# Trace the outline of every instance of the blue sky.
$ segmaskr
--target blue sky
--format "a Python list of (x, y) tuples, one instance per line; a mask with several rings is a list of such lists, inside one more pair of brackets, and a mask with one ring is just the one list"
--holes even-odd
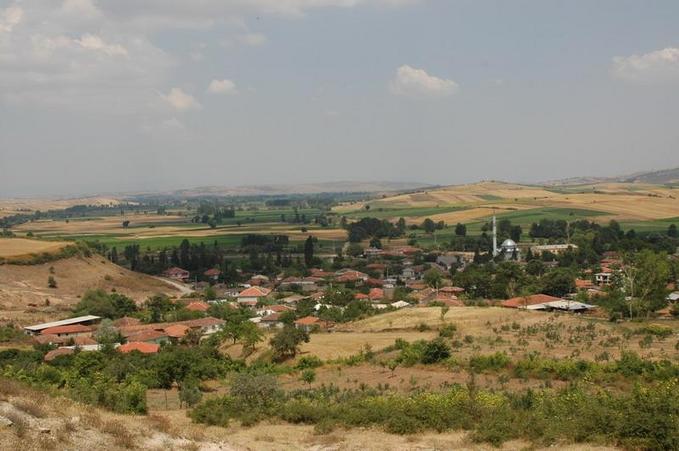
[(679, 3), (672, 1), (637, 1), (237, 0), (226, 1), (134, 0), (0, 0), (0, 196), (50, 195), (170, 189), (194, 186), (316, 182), (326, 180), (394, 180), (452, 184), (488, 179), (531, 182), (581, 175), (610, 175), (679, 165)]

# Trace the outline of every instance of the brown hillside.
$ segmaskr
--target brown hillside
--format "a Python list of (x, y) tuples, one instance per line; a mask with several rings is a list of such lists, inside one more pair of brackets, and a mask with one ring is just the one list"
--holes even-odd
[[(69, 309), (87, 289), (101, 288), (107, 291), (114, 289), (118, 292), (127, 295), (139, 302), (156, 293), (161, 292), (171, 295), (179, 295), (178, 289), (155, 278), (146, 275), (133, 272), (112, 263), (100, 256), (87, 257), (75, 257), (37, 265), (14, 265), (8, 264), (0, 266), (0, 320), (10, 320), (22, 323), (45, 320), (54, 320), (58, 316), (64, 316), (62, 312)], [(47, 281), (51, 274), (57, 282), (57, 288), (48, 288)], [(45, 304), (49, 298), (49, 305)]]

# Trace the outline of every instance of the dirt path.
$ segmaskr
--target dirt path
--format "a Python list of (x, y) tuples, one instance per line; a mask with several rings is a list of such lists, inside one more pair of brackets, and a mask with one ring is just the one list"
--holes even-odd
[(193, 289), (182, 283), (157, 276), (150, 276), (156, 279), (172, 286), (176, 288), (180, 291), (181, 295), (189, 295), (195, 292)]

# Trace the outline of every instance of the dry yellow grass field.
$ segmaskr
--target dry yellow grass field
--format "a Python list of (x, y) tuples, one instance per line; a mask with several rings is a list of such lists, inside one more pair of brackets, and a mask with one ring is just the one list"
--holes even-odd
[(30, 213), (37, 211), (46, 211), (52, 209), (62, 209), (79, 205), (95, 205), (99, 206), (120, 205), (120, 200), (113, 197), (80, 197), (82, 198), (60, 199), (28, 198), (18, 199), (0, 199), (0, 217), (10, 216), (15, 214)]
[(20, 238), (0, 238), (0, 257), (7, 258), (14, 258), (25, 257), (32, 254), (49, 253), (58, 251), (70, 243), (66, 242), (33, 240)]
[[(527, 210), (547, 207), (595, 210), (610, 214), (597, 219), (607, 220), (614, 218), (620, 220), (654, 220), (679, 216), (679, 189), (653, 185), (635, 184), (606, 184), (571, 187), (562, 191), (550, 190), (546, 188), (518, 185), (499, 182), (482, 182), (474, 184), (445, 187), (425, 192), (398, 195), (377, 200), (369, 203), (372, 208), (389, 208), (393, 209), (447, 207), (469, 207), (465, 210), (443, 213), (429, 216), (436, 221), (442, 220), (448, 223), (463, 222), (490, 216), (494, 208), (497, 214), (513, 210)], [(345, 204), (336, 208), (337, 213), (345, 213), (363, 208), (364, 204)], [(411, 217), (408, 222), (419, 222), (421, 218)]]
[(399, 338), (409, 341), (434, 338), (436, 332), (397, 331), (382, 331), (377, 333), (363, 332), (340, 332), (311, 334), (311, 339), (309, 343), (304, 343), (301, 348), (301, 355), (314, 355), (324, 360), (329, 360), (348, 357), (357, 354), (368, 347), (373, 350), (377, 351), (394, 344), (395, 340)]
[[(0, 266), (0, 320), (10, 320), (23, 324), (30, 322), (49, 321), (63, 317), (71, 306), (77, 303), (81, 295), (88, 289), (100, 288), (110, 292), (113, 288), (118, 292), (129, 296), (139, 302), (156, 293), (161, 292), (173, 295), (181, 294), (175, 287), (147, 275), (133, 272), (112, 263), (99, 255), (91, 258), (75, 257), (37, 265), (17, 265), (7, 264)], [(57, 282), (57, 288), (48, 288), (47, 281), (51, 274)]]
[[(346, 232), (341, 229), (311, 229), (306, 232), (302, 232), (300, 227), (295, 227), (285, 224), (257, 224), (237, 226), (226, 226), (214, 228), (201, 224), (191, 224), (189, 218), (182, 216), (133, 215), (127, 218), (131, 221), (131, 228), (122, 228), (122, 219), (118, 217), (108, 217), (66, 222), (62, 220), (44, 220), (26, 223), (17, 226), (13, 230), (19, 233), (26, 233), (31, 232), (36, 235), (94, 235), (114, 235), (122, 239), (146, 239), (178, 236), (185, 237), (205, 237), (229, 235), (240, 235), (248, 233), (269, 234), (284, 234), (295, 240), (303, 239), (310, 235), (320, 239), (333, 240), (345, 240)], [(178, 225), (158, 225), (169, 223), (176, 222)]]

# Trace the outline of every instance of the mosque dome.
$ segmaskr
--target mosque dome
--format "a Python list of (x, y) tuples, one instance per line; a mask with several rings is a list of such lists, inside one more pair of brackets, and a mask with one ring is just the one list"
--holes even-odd
[(511, 239), (505, 239), (501, 245), (501, 247), (504, 251), (508, 250), (512, 251), (518, 247), (516, 243), (516, 242)]

